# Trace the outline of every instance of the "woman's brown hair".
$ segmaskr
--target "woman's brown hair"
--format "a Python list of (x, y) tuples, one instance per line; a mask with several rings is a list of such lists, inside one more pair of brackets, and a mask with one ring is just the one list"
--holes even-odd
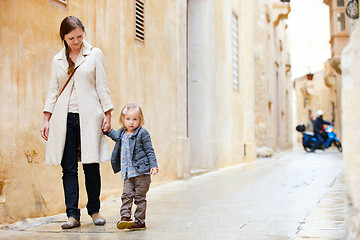
[(65, 46), (66, 53), (66, 57), (69, 65), (68, 67), (68, 71), (67, 73), (69, 74), (73, 72), (75, 68), (75, 64), (71, 59), (69, 55), (69, 47), (66, 42), (64, 36), (77, 28), (81, 28), (85, 33), (85, 28), (81, 21), (76, 17), (74, 16), (68, 16), (62, 20), (60, 27), (60, 36)]

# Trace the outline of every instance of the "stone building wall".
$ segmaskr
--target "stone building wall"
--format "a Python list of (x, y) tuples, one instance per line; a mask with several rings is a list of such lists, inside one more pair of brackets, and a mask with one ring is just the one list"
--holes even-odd
[[(79, 16), (86, 28), (86, 40), (103, 51), (111, 97), (115, 107), (112, 120), (112, 124), (115, 129), (119, 128), (119, 113), (123, 105), (128, 102), (138, 102), (143, 108), (145, 119), (145, 126), (151, 134), (161, 171), (153, 180), (154, 185), (174, 180), (181, 175), (186, 175), (187, 169), (182, 168), (184, 152), (181, 138), (186, 135), (186, 130), (180, 121), (185, 118), (186, 111), (181, 102), (186, 98), (184, 87), (186, 83), (186, 33), (184, 28), (186, 21), (186, 4), (182, 1), (159, 1), (146, 3), (146, 34), (145, 45), (138, 44), (134, 39), (134, 1), (92, 1), (82, 0), (70, 1), (65, 5), (55, 0), (42, 1), (18, 0), (5, 0), (0, 2), (0, 7), (3, 11), (0, 17), (1, 34), (0, 43), (0, 54), (1, 62), (0, 69), (1, 83), (0, 96), (1, 102), (0, 167), (0, 223), (13, 221), (25, 218), (54, 214), (64, 211), (63, 195), (60, 166), (48, 166), (44, 164), (46, 142), (39, 136), (43, 116), (42, 112), (49, 82), (51, 59), (63, 46), (59, 37), (59, 26), (62, 19), (68, 15)], [(122, 188), (119, 175), (114, 176), (109, 162), (101, 164), (102, 184), (102, 200), (114, 194), (120, 195)], [(83, 172), (79, 165), (80, 197), (80, 207), (84, 207), (86, 200)], [(114, 144), (109, 141), (109, 148)]]
[[(211, 170), (255, 159), (255, 144), (253, 130), (253, 108), (254, 90), (252, 74), (253, 74), (252, 46), (253, 32), (249, 24), (253, 16), (253, 1), (241, 0), (231, 0), (227, 1), (215, 0), (206, 1), (196, 0), (188, 0), (188, 127), (191, 163), (189, 165), (192, 174)], [(237, 35), (238, 51), (238, 89), (233, 88), (233, 64), (232, 39), (234, 28), (232, 21), (232, 17), (236, 18), (238, 31)]]
[[(324, 119), (331, 122), (334, 117), (333, 105), (336, 99), (335, 94), (335, 89), (334, 85), (327, 86), (324, 78), (324, 70), (322, 70), (313, 74), (312, 80), (308, 80), (308, 77), (306, 76), (301, 77), (294, 80), (294, 83), (296, 95), (296, 124), (302, 124), (309, 125), (309, 117), (311, 112), (314, 121), (316, 117), (316, 111), (320, 109), (324, 110)], [(301, 142), (301, 134), (297, 133), (297, 140)], [(335, 122), (335, 126), (339, 123)], [(328, 63), (324, 64), (327, 65)]]
[(289, 51), (287, 35), (287, 25), (286, 21), (287, 17), (290, 12), (290, 6), (285, 3), (280, 3), (280, 1), (271, 1), (257, 0), (254, 17), (254, 54), (255, 103), (256, 126), (255, 129), (257, 148), (266, 147), (270, 148), (274, 151), (286, 149), (292, 147), (292, 95), (291, 66), (289, 60)]
[[(142, 106), (145, 117), (145, 126), (150, 132), (160, 168), (160, 174), (153, 178), (153, 185), (191, 176), (192, 171), (197, 168), (213, 170), (247, 161), (255, 161), (253, 54), (253, 29), (250, 23), (253, 18), (253, 0), (208, 1), (194, 0), (185, 1), (181, 0), (171, 1), (163, 0), (145, 1), (145, 44), (134, 40), (134, 0), (118, 0), (99, 1), (73, 0), (66, 5), (57, 0), (38, 1), (34, 0), (1, 0), (0, 7), (3, 11), (0, 17), (0, 75), (1, 79), (0, 98), (1, 102), (0, 109), (1, 126), (0, 139), (0, 224), (31, 217), (45, 216), (65, 211), (60, 166), (46, 166), (44, 162), (46, 144), (39, 134), (43, 118), (42, 112), (49, 82), (51, 59), (63, 46), (59, 37), (59, 24), (66, 15), (79, 16), (86, 28), (86, 40), (103, 51), (111, 98), (115, 106), (112, 119), (113, 128), (117, 129), (120, 110), (125, 103), (136, 102)], [(237, 13), (239, 28), (239, 92), (232, 89), (231, 17), (233, 12)], [(113, 174), (110, 163), (101, 163), (102, 187), (102, 199), (122, 193), (122, 184), (119, 176)], [(188, 72), (193, 65), (188, 58), (192, 52), (190, 44), (195, 44), (200, 61), (201, 75), (192, 74)], [(83, 172), (79, 166), (80, 194), (80, 208), (86, 205), (86, 197)], [(190, 38), (188, 30), (196, 23), (199, 28), (194, 38)], [(109, 141), (109, 149), (115, 144)], [(197, 115), (198, 108), (202, 114)], [(197, 145), (203, 141), (205, 145)], [(195, 85), (201, 83), (201, 88)]]
[(356, 20), (351, 32), (348, 44), (344, 49), (341, 56), (342, 82), (342, 135), (343, 155), (345, 162), (345, 171), (347, 215), (346, 217), (347, 239), (352, 240), (360, 239), (360, 187), (360, 166), (359, 162), (360, 156), (360, 141), (357, 129), (358, 129), (360, 118), (360, 113), (359, 109), (360, 103), (359, 93), (360, 87), (360, 48), (359, 44), (360, 36), (360, 24), (359, 20)]

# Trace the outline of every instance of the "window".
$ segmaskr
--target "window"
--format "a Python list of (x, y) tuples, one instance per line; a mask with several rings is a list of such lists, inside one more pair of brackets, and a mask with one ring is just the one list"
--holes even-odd
[(238, 65), (239, 67), (238, 54), (238, 17), (233, 12), (232, 17), (232, 76), (233, 88), (234, 90), (238, 90), (239, 88), (239, 82), (238, 77), (239, 79), (239, 74)]
[(340, 7), (344, 7), (345, 5), (345, 0), (337, 0), (337, 6)]
[(135, 0), (135, 39), (140, 42), (143, 43), (144, 43), (145, 39), (144, 16), (144, 4), (145, 0)]
[(338, 13), (337, 15), (338, 27), (338, 31), (344, 31), (346, 30), (345, 23), (345, 13)]

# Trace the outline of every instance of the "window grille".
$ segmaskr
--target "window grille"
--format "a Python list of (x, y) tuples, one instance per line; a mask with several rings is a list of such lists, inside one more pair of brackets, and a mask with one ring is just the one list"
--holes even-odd
[(344, 7), (345, 5), (345, 0), (337, 0), (337, 6), (340, 7)]
[(232, 16), (232, 76), (233, 88), (234, 90), (238, 90), (239, 88), (239, 72), (238, 68), (239, 64), (238, 57), (238, 19), (237, 15), (233, 13)]
[(338, 13), (337, 17), (338, 25), (338, 30), (340, 31), (344, 31), (346, 30), (345, 21), (345, 13)]
[(144, 12), (144, 8), (145, 0), (135, 0), (135, 38), (136, 40), (141, 42), (144, 43), (145, 39), (145, 35)]

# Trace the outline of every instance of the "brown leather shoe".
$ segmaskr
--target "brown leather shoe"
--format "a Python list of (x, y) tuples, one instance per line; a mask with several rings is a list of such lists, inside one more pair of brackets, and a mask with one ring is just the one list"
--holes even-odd
[(126, 217), (122, 217), (120, 222), (119, 220), (117, 223), (117, 228), (120, 229), (128, 229), (132, 227), (135, 223), (131, 218)]
[(80, 226), (80, 222), (75, 219), (76, 218), (71, 217), (67, 219), (69, 220), (61, 226), (63, 230), (64, 229), (69, 229), (73, 228), (78, 227)]
[(135, 223), (131, 228), (131, 229), (136, 231), (139, 230), (146, 230), (146, 226), (145, 223), (141, 224), (139, 223)]

